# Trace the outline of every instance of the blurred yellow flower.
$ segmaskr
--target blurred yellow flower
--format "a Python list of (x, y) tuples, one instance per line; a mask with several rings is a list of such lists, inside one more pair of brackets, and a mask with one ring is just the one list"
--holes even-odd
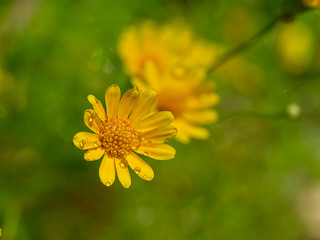
[(205, 76), (204, 72), (192, 71), (194, 72), (183, 72), (181, 71), (175, 74), (172, 72), (167, 72), (161, 76), (153, 63), (149, 62), (146, 67), (144, 78), (135, 77), (132, 80), (133, 85), (137, 86), (140, 91), (145, 91), (150, 88), (158, 89), (158, 97), (155, 106), (155, 111), (168, 111), (172, 112), (174, 116), (174, 120), (171, 124), (178, 129), (176, 139), (184, 143), (190, 142), (191, 138), (206, 139), (209, 137), (209, 131), (203, 127), (197, 126), (200, 124), (209, 124), (218, 120), (218, 113), (214, 110), (210, 109), (210, 107), (215, 106), (219, 101), (219, 96), (214, 92), (215, 86), (213, 82), (202, 82)]
[(320, 6), (320, 0), (302, 0), (303, 4), (308, 7), (313, 8), (319, 8)]
[(151, 21), (147, 21), (138, 26), (132, 26), (127, 28), (120, 37), (118, 47), (118, 52), (124, 63), (126, 71), (131, 75), (139, 76), (143, 75), (145, 66), (147, 62), (153, 62), (157, 68), (158, 72), (162, 74), (169, 68), (193, 68), (206, 69), (212, 65), (217, 56), (217, 48), (205, 41), (197, 40), (192, 32), (181, 22), (162, 26), (158, 26)]
[(143, 179), (150, 181), (154, 178), (154, 173), (151, 167), (137, 155), (133, 151), (158, 160), (165, 160), (174, 158), (176, 152), (175, 149), (168, 145), (163, 143), (173, 138), (177, 132), (176, 128), (170, 125), (174, 118), (171, 112), (165, 111), (150, 114), (149, 112), (155, 102), (157, 94), (155, 90), (150, 89), (140, 94), (136, 87), (128, 91), (121, 97), (120, 88), (116, 85), (112, 85), (107, 90), (105, 94), (106, 106), (106, 113), (101, 102), (92, 95), (88, 95), (88, 100), (92, 105), (94, 110), (90, 109), (85, 111), (84, 118), (85, 124), (95, 133), (79, 132), (74, 136), (73, 141), (76, 147), (84, 150), (89, 149), (84, 155), (84, 160), (91, 161), (97, 160), (104, 156), (100, 165), (99, 174), (102, 183), (107, 186), (111, 186), (115, 179), (116, 172), (121, 183), (125, 188), (129, 188), (131, 184), (131, 177), (128, 169), (128, 165)]
[(276, 44), (281, 63), (286, 70), (292, 73), (299, 74), (308, 71), (312, 64), (313, 64), (316, 51), (315, 46), (316, 40), (311, 28), (306, 24), (298, 21), (290, 24), (283, 24), (280, 29), (279, 33), (276, 39)]
[(173, 124), (178, 130), (177, 139), (182, 142), (188, 143), (191, 138), (205, 139), (209, 137), (209, 132), (204, 128), (197, 126), (199, 124), (207, 124), (215, 122), (218, 117), (217, 113), (209, 108), (217, 104), (219, 100), (219, 96), (213, 92), (215, 84), (203, 82), (207, 69), (214, 63), (220, 50), (213, 45), (201, 40), (198, 40), (185, 24), (177, 23), (161, 26), (156, 26), (152, 21), (147, 21), (137, 27), (131, 26), (123, 33), (119, 40), (118, 51), (128, 73), (133, 77), (132, 84), (138, 87), (139, 90), (144, 91), (150, 88), (156, 89), (159, 95), (154, 111), (171, 111), (174, 115), (175, 119)]

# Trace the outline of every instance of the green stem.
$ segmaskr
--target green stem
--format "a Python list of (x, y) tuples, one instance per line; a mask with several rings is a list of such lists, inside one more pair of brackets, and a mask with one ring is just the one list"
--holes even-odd
[(272, 29), (272, 28), (284, 17), (280, 15), (276, 17), (271, 21), (271, 22), (262, 29), (255, 35), (246, 41), (236, 47), (229, 52), (222, 56), (220, 60), (209, 69), (209, 72), (213, 72), (220, 67), (229, 61), (233, 58), (238, 54), (243, 51), (255, 44), (258, 40)]

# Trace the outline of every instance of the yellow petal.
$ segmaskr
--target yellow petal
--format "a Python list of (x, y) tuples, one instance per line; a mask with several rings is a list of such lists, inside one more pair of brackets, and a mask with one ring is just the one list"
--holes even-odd
[(105, 98), (107, 109), (107, 113), (108, 119), (110, 119), (117, 116), (119, 104), (121, 93), (120, 88), (116, 85), (112, 84), (107, 90), (105, 94)]
[(112, 157), (111, 159), (107, 154), (105, 154), (101, 162), (99, 169), (99, 176), (102, 183), (107, 186), (111, 186), (114, 183), (115, 179), (115, 161)]
[(89, 149), (84, 155), (84, 159), (88, 161), (93, 161), (97, 160), (101, 158), (105, 152), (105, 149), (101, 147), (99, 147), (97, 148)]
[(174, 148), (166, 144), (160, 143), (142, 143), (142, 144), (136, 152), (155, 159), (160, 160), (166, 160), (171, 159), (175, 157), (176, 152)]
[(216, 111), (212, 110), (208, 110), (204, 111), (191, 111), (184, 114), (183, 113), (183, 118), (184, 118), (193, 123), (202, 124), (208, 124), (217, 121), (218, 117), (218, 115)]
[(80, 149), (87, 149), (96, 148), (102, 145), (99, 139), (99, 135), (91, 133), (85, 132), (79, 132), (74, 136), (73, 141), (74, 145)]
[(164, 125), (168, 125), (173, 121), (174, 117), (174, 116), (171, 112), (167, 111), (162, 111), (151, 115), (136, 122), (136, 126), (137, 128), (143, 130), (141, 131), (146, 131), (151, 129), (159, 127)]
[(129, 165), (134, 171), (138, 176), (145, 180), (150, 181), (154, 178), (154, 173), (152, 168), (143, 160), (140, 157), (133, 153), (132, 153), (127, 156), (126, 157), (127, 162), (128, 160)]
[(214, 93), (206, 93), (208, 94), (203, 94), (199, 97), (195, 98), (191, 98), (187, 103), (187, 108), (196, 109), (201, 109), (210, 107), (216, 105), (220, 100), (220, 96)]
[(177, 135), (175, 137), (176, 140), (181, 142), (182, 143), (186, 144), (190, 143), (191, 139), (190, 138), (190, 134), (187, 133), (183, 131), (179, 130), (177, 133)]
[(149, 87), (146, 84), (141, 78), (137, 77), (133, 77), (130, 82), (131, 82), (132, 85), (138, 88), (139, 91), (142, 92), (146, 91)]
[(107, 120), (107, 116), (106, 115), (105, 110), (102, 104), (96, 97), (92, 95), (88, 95), (87, 100), (88, 98), (88, 100), (92, 105), (96, 113), (97, 113), (99, 117), (103, 122)]
[(130, 120), (134, 122), (145, 116), (149, 111), (153, 105), (156, 99), (157, 93), (154, 89), (149, 89), (140, 95), (140, 99), (138, 101), (129, 118)]
[(177, 129), (175, 127), (168, 125), (166, 126), (164, 126), (150, 130), (146, 132), (142, 132), (141, 134), (143, 142), (144, 141), (150, 141), (154, 143), (160, 143), (171, 140), (171, 139), (175, 137), (177, 133)]
[(99, 118), (97, 114), (94, 110), (90, 109), (89, 109), (85, 111), (84, 116), (84, 122), (89, 129), (98, 134), (103, 130), (103, 126), (100, 119)]
[(156, 65), (155, 62), (151, 61), (152, 60), (147, 60), (144, 67), (145, 69), (144, 76), (146, 80), (149, 84), (150, 87), (155, 89), (159, 89), (161, 85), (160, 86), (159, 70), (158, 70)]
[(128, 91), (123, 95), (119, 105), (119, 109), (118, 116), (120, 118), (124, 117), (128, 117), (139, 98), (139, 93), (137, 89), (135, 88), (132, 89)]
[(200, 127), (198, 127), (185, 121), (177, 120), (173, 122), (173, 125), (178, 129), (178, 133), (183, 132), (194, 138), (201, 139), (203, 140), (209, 138), (210, 133), (209, 132), (207, 129)]
[(117, 172), (118, 178), (124, 188), (129, 188), (131, 184), (131, 177), (128, 169), (127, 164), (122, 164), (121, 161), (127, 161), (125, 160), (116, 158), (115, 161), (116, 168)]

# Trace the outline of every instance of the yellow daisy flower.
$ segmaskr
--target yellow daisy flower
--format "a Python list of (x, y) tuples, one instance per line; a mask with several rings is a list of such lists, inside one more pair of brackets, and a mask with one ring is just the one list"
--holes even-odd
[(88, 150), (84, 155), (84, 159), (88, 161), (98, 160), (103, 156), (99, 171), (100, 180), (107, 186), (111, 186), (115, 180), (116, 172), (121, 183), (125, 188), (129, 188), (131, 184), (131, 177), (128, 169), (128, 165), (133, 169), (135, 173), (145, 180), (150, 181), (154, 178), (154, 173), (151, 167), (137, 155), (132, 151), (159, 160), (165, 160), (174, 158), (176, 152), (175, 149), (168, 145), (163, 143), (173, 138), (177, 132), (176, 128), (170, 125), (174, 118), (171, 112), (165, 111), (150, 114), (149, 112), (155, 102), (157, 94), (155, 90), (150, 89), (140, 94), (136, 87), (128, 91), (121, 97), (120, 88), (116, 85), (112, 85), (107, 90), (105, 94), (106, 106), (106, 113), (101, 102), (92, 95), (88, 95), (88, 101), (92, 104), (93, 108), (85, 111), (84, 118), (85, 124), (95, 133), (79, 132), (74, 136), (73, 141), (76, 147), (84, 150)]
[(139, 76), (143, 76), (145, 66), (148, 61), (150, 61), (154, 63), (159, 73), (164, 73), (167, 68), (182, 68), (187, 69), (194, 68), (205, 69), (211, 66), (216, 58), (218, 50), (215, 46), (204, 41), (197, 40), (191, 31), (187, 27), (186, 25), (180, 22), (162, 26), (158, 26), (151, 21), (147, 21), (138, 26), (132, 26), (127, 28), (120, 37), (118, 47), (118, 52), (124, 63), (126, 71), (131, 75)]
[(168, 111), (172, 112), (174, 116), (174, 120), (171, 124), (178, 129), (176, 139), (184, 143), (190, 142), (191, 138), (206, 139), (209, 137), (209, 131), (198, 125), (214, 123), (218, 118), (218, 113), (210, 107), (217, 105), (220, 99), (219, 96), (214, 92), (215, 86), (213, 82), (204, 82), (205, 73), (201, 71), (195, 71), (180, 73), (179, 77), (171, 72), (167, 72), (164, 74), (160, 74), (152, 62), (148, 62), (144, 74), (144, 78), (137, 77), (132, 79), (132, 84), (138, 87), (139, 90), (144, 91), (151, 88), (157, 89), (158, 97), (155, 106), (155, 111)]

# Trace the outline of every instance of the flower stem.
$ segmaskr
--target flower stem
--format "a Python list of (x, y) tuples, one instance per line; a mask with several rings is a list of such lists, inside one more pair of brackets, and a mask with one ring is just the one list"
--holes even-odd
[(236, 55), (252, 46), (253, 45), (262, 37), (272, 29), (283, 17), (282, 15), (278, 15), (267, 25), (259, 31), (259, 32), (249, 39), (228, 52), (223, 56), (222, 56), (220, 60), (209, 69), (209, 72), (213, 72), (236, 56)]

